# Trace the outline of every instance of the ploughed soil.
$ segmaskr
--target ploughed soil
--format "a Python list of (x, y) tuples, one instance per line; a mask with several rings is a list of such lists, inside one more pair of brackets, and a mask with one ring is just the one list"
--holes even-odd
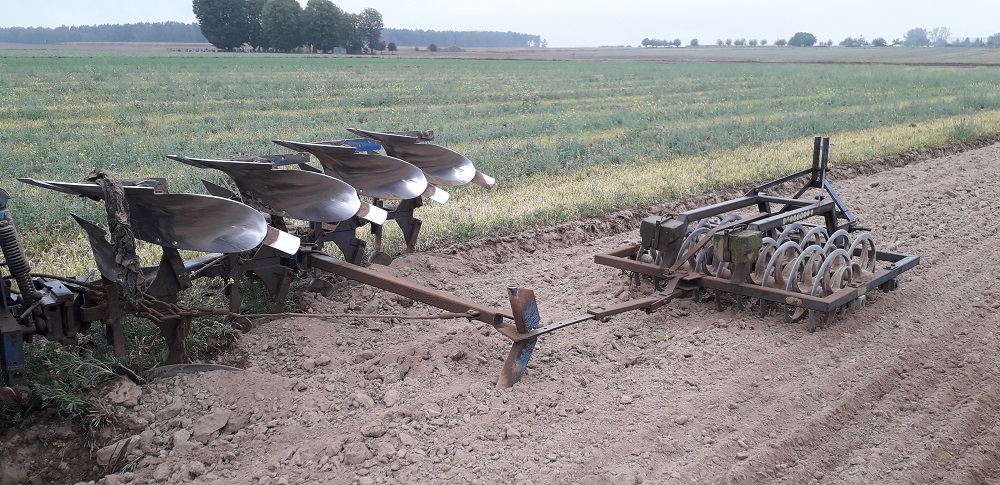
[[(504, 47), (458, 48), (441, 46), (439, 50), (433, 52), (422, 46), (400, 46), (397, 52), (384, 51), (373, 55), (380, 57), (499, 60), (573, 61), (638, 61), (674, 63), (693, 62), (824, 64), (888, 64), (895, 65), (964, 67), (1000, 65), (1000, 59), (983, 56), (910, 56), (914, 51), (901, 52), (890, 49), (814, 49), (808, 59), (792, 59), (778, 53), (782, 48), (764, 47), (751, 49), (699, 47), (696, 55), (688, 48), (588, 47), (554, 48), (518, 48)], [(150, 52), (178, 52), (182, 53), (217, 52), (215, 47), (207, 43), (105, 42), (77, 42), (54, 44), (21, 44), (0, 42), (0, 50), (73, 51), (112, 51), (137, 53)], [(348, 55), (362, 60), (374, 58), (369, 54)], [(314, 54), (324, 57), (328, 54)]]
[[(867, 305), (810, 334), (804, 324), (677, 299), (655, 313), (627, 312), (604, 322), (589, 321), (541, 336), (524, 379), (509, 390), (494, 387), (510, 343), (489, 325), (469, 321), (293, 317), (258, 323), (222, 361), (240, 363), (246, 370), (193, 373), (157, 379), (140, 388), (123, 379), (97, 396), (121, 420), (95, 442), (93, 453), (64, 425), (46, 425), (0, 434), (0, 483), (115, 483), (330, 484), (435, 483), (516, 484), (761, 483), (820, 484), (1000, 483), (1000, 373), (998, 369), (1000, 225), (1000, 144), (962, 145), (947, 154), (925, 151), (873, 162), (855, 170), (835, 169), (831, 177), (841, 197), (872, 232), (879, 248), (920, 255), (922, 264), (902, 276), (898, 290), (871, 296)], [(505, 285), (534, 288), (543, 321), (559, 320), (643, 294), (627, 290), (621, 272), (593, 263), (593, 254), (638, 241), (637, 221), (648, 212), (675, 212), (732, 197), (736, 190), (510, 236), (405, 255), (378, 270), (502, 309), (508, 307)], [(317, 313), (433, 315), (440, 311), (360, 284), (333, 279), (299, 295), (301, 306)], [(115, 444), (126, 451), (114, 457)]]

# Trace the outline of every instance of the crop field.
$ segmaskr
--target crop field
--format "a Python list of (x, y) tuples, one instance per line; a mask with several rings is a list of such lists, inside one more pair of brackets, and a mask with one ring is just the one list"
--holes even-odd
[(83, 252), (70, 211), (102, 222), (99, 204), (30, 188), (13, 180), (17, 177), (79, 181), (95, 166), (110, 168), (121, 177), (166, 176), (172, 191), (204, 192), (198, 180), (218, 176), (164, 159), (169, 154), (211, 158), (282, 153), (271, 139), (315, 141), (350, 137), (347, 126), (375, 130), (434, 129), (439, 143), (467, 155), (480, 170), (497, 178), (500, 184), (490, 193), (476, 187), (454, 189), (449, 204), (421, 209), (423, 244), (507, 232), (730, 185), (741, 185), (806, 167), (814, 134), (833, 137), (833, 163), (844, 164), (920, 147), (1000, 133), (1000, 66), (982, 65), (920, 65), (806, 63), (585, 61), (447, 59), (409, 56), (359, 57), (185, 53), (46, 51), (0, 51), (0, 186), (10, 192), (12, 209), (34, 265), (60, 272), (72, 271), (75, 258), (54, 258), (45, 254)]

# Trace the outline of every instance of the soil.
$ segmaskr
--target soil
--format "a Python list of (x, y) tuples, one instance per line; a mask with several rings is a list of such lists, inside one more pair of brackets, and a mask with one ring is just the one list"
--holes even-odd
[[(0, 436), (0, 483), (166, 483), (293, 484), (472, 483), (477, 484), (806, 483), (1000, 483), (1000, 380), (996, 357), (1000, 330), (996, 235), (1000, 230), (1000, 144), (958, 146), (956, 153), (916, 152), (832, 173), (833, 184), (854, 213), (871, 229), (879, 248), (920, 255), (922, 264), (902, 276), (900, 287), (814, 333), (781, 320), (678, 299), (653, 314), (625, 313), (604, 322), (586, 322), (542, 336), (523, 380), (508, 390), (494, 387), (510, 343), (490, 326), (464, 320), (386, 320), (298, 317), (259, 322), (225, 361), (243, 360), (246, 370), (193, 373), (158, 379), (141, 388), (124, 379), (101, 392), (103, 404), (122, 419), (96, 443), (91, 454), (64, 424), (9, 431)], [(507, 308), (505, 285), (534, 288), (543, 321), (558, 320), (631, 297), (620, 271), (593, 264), (593, 254), (639, 240), (636, 221), (648, 213), (644, 208), (521, 234), (405, 255), (379, 270), (499, 308)], [(319, 293), (302, 292), (299, 304), (315, 313), (437, 314), (437, 310), (361, 284), (331, 279)], [(733, 196), (721, 192), (653, 208), (653, 212), (675, 212)], [(119, 461), (112, 454), (116, 444), (126, 449)], [(131, 471), (99, 477), (128, 464)]]

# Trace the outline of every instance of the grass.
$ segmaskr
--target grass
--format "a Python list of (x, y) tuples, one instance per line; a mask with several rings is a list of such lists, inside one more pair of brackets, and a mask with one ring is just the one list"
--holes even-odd
[[(694, 48), (686, 46), (682, 48), (651, 48), (615, 49), (607, 48), (576, 50), (574, 55), (580, 58), (617, 56), (638, 60), (652, 60), (672, 62), (753, 62), (780, 63), (871, 63), (894, 64), (938, 64), (961, 65), (987, 64), (1000, 65), (1000, 48), (970, 48), (948, 47), (920, 48), (887, 47), (883, 48), (867, 47), (862, 48), (778, 47), (772, 45), (755, 47), (719, 47), (714, 44), (715, 39), (700, 39), (701, 46)], [(768, 39), (772, 42), (777, 39)]]
[[(227, 54), (0, 51), (0, 136), (6, 148), (0, 155), (4, 188), (12, 192), (12, 206), (34, 267), (64, 273), (83, 273), (90, 259), (67, 212), (102, 221), (101, 205), (10, 182), (14, 176), (77, 181), (93, 166), (112, 167), (121, 176), (166, 176), (173, 191), (203, 191), (198, 180), (219, 175), (163, 160), (166, 154), (212, 157), (281, 152), (270, 139), (322, 140), (349, 136), (344, 127), (379, 129), (432, 128), (438, 132), (438, 142), (469, 156), (480, 170), (495, 176), (502, 185), (493, 193), (461, 188), (448, 206), (427, 210), (428, 242), (448, 237), (498, 233), (739, 182), (723, 174), (776, 174), (773, 158), (790, 144), (808, 148), (814, 134), (830, 135), (842, 148), (880, 154), (887, 149), (940, 144), (947, 135), (963, 138), (987, 134), (1000, 107), (1000, 67), (805, 64), (501, 61), (391, 57), (367, 58)], [(904, 144), (860, 137), (856, 148), (846, 142), (858, 132), (906, 133), (913, 123), (918, 137)], [(935, 49), (885, 49), (903, 56), (937, 54)], [(738, 171), (725, 168), (736, 153), (745, 156)], [(52, 253), (73, 255), (53, 262)]]

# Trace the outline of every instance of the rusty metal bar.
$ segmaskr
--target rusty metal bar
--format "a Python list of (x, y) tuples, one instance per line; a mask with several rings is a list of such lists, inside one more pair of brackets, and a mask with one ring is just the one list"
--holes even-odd
[(766, 190), (793, 180), (809, 175), (811, 175), (814, 169), (810, 168), (811, 169), (806, 169), (772, 181), (754, 188), (747, 192), (746, 196), (754, 196)]
[(813, 203), (809, 205), (790, 210), (783, 210), (764, 218), (758, 219), (746, 225), (748, 229), (765, 232), (790, 223), (804, 220), (810, 217), (823, 215), (835, 210), (835, 203), (831, 200), (818, 203)]
[(476, 313), (474, 319), (492, 325), (509, 337), (506, 326), (513, 330), (512, 326), (503, 324), (503, 319), (515, 320), (513, 315), (445, 292), (423, 287), (413, 282), (379, 273), (367, 268), (357, 266), (319, 252), (307, 252), (305, 260), (306, 266), (335, 274), (372, 286), (448, 311), (459, 313), (467, 312), (471, 310)]
[(676, 290), (669, 295), (655, 295), (640, 299), (628, 301), (620, 303), (599, 309), (588, 310), (594, 319), (603, 319), (617, 314), (635, 310), (644, 310), (664, 300), (670, 300), (682, 295), (687, 292), (681, 290)]
[(758, 203), (763, 202), (788, 205), (794, 207), (800, 207), (814, 204), (816, 201), (809, 200), (767, 195), (761, 194), (756, 196)]
[(748, 197), (743, 197), (703, 207), (690, 210), (679, 214), (677, 218), (685, 222), (698, 220), (724, 213), (730, 212), (757, 204), (758, 200), (756, 196), (750, 196)]
[[(662, 270), (657, 265), (639, 262), (629, 258), (636, 254), (641, 246), (639, 243), (631, 245), (623, 246), (607, 252), (595, 254), (594, 258), (595, 263), (627, 271), (637, 272), (657, 277), (662, 276)], [(655, 273), (651, 272), (651, 268), (655, 268)]]
[(544, 326), (541, 326), (522, 334), (518, 334), (515, 341), (526, 340), (531, 339), (552, 331), (586, 321), (598, 318), (592, 314), (581, 314), (565, 319), (558, 322), (554, 322)]

